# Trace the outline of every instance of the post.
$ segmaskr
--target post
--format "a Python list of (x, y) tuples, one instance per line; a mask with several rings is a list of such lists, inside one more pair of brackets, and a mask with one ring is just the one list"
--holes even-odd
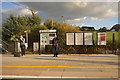
[(94, 55), (95, 49), (94, 50), (95, 42), (93, 38), (93, 43), (92, 50), (93, 50), (92, 52)]
[(28, 33), (26, 31), (26, 42), (28, 45)]
[(114, 55), (115, 44), (114, 46), (115, 41), (114, 34), (113, 32), (112, 39), (112, 45), (113, 49), (112, 47), (112, 52)]
[(83, 31), (83, 43), (84, 53), (86, 53), (85, 41), (85, 33)]
[(41, 41), (41, 38), (40, 40), (41, 36), (40, 37), (41, 33), (39, 30), (39, 44), (38, 42), (39, 46), (38, 45), (39, 49), (38, 52), (40, 56), (40, 51), (41, 43), (40, 45)]
[(62, 20), (63, 24), (64, 22), (64, 16), (61, 16)]
[(116, 54), (119, 54), (119, 44), (120, 42), (119, 43), (120, 38), (119, 37), (120, 33), (119, 35), (120, 31), (117, 31), (117, 36), (115, 36), (119, 38), (117, 38), (116, 47)]
[(53, 22), (54, 20), (52, 16), (52, 18), (52, 30), (53, 28)]
[(26, 42), (28, 46), (28, 32), (26, 31), (24, 31), (26, 36)]

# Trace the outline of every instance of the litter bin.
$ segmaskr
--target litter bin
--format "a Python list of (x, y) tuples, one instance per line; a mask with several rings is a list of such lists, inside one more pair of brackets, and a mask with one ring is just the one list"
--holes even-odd
[(14, 57), (20, 57), (21, 55), (20, 43), (19, 42), (15, 42), (15, 43), (14, 50), (15, 48), (13, 55), (14, 53)]

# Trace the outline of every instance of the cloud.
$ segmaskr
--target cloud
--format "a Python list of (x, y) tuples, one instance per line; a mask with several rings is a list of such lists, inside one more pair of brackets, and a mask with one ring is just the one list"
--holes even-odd
[[(18, 8), (9, 9), (5, 10), (4, 8), (2, 11), (2, 17), (3, 23), (6, 19), (7, 18), (8, 18), (10, 14), (14, 14), (14, 16), (19, 16), (32, 15), (31, 10), (28, 8), (20, 7), (16, 7)], [(37, 12), (36, 11), (36, 13), (37, 13)]]
[(15, 11), (15, 9), (7, 11), (5, 14), (11, 12), (17, 15), (30, 15), (31, 13), (30, 14), (30, 9), (33, 9), (39, 12), (36, 14), (38, 15), (44, 19), (45, 20), (49, 18), (54, 17), (54, 19), (59, 21), (61, 20), (61, 16), (64, 16), (64, 20), (68, 22), (69, 23), (75, 23), (79, 22), (78, 23), (82, 21), (82, 17), (83, 19), (86, 15), (86, 17), (89, 18), (94, 21), (107, 19), (110, 18), (116, 17), (118, 12), (118, 3), (116, 2), (20, 2), (20, 4), (23, 4), (28, 6), (29, 7), (28, 9), (24, 8), (16, 9)]
[(84, 21), (87, 17), (82, 17), (84, 18), (78, 18), (71, 20), (66, 20), (66, 22), (71, 24), (80, 23)]
[(90, 19), (94, 21), (98, 21), (111, 18), (118, 16), (118, 12), (116, 10), (116, 12), (111, 9), (107, 9), (109, 10), (106, 10), (104, 14), (101, 16), (90, 17)]
[(89, 17), (94, 17), (95, 20), (95, 17), (97, 21), (98, 20), (102, 18), (103, 19), (111, 18), (117, 16), (118, 9), (117, 5), (119, 4), (116, 2), (26, 2), (22, 3), (25, 4), (29, 6), (31, 8), (36, 10), (46, 12), (44, 13), (49, 14), (49, 16), (59, 17), (61, 16), (73, 18), (73, 19), (86, 16)]
[(21, 0), (5, 0), (2, 2), (17, 2), (15, 1), (22, 2), (82, 2), (80, 1), (87, 2), (119, 2), (119, 0), (23, 0), (25, 1)]
[(75, 5), (79, 7), (86, 7), (87, 6), (87, 2), (74, 2)]
[(16, 9), (12, 8), (14, 9), (2, 10), (2, 14), (14, 14), (16, 16), (20, 16), (31, 15), (31, 13), (30, 9), (24, 8), (14, 8)]
[(104, 18), (92, 17), (89, 18), (93, 21), (99, 21), (104, 20)]
[(111, 9), (109, 9), (109, 11), (108, 9), (104, 15), (104, 17), (108, 18), (106, 17), (110, 18), (108, 17), (113, 17), (118, 15), (119, 14), (115, 12)]

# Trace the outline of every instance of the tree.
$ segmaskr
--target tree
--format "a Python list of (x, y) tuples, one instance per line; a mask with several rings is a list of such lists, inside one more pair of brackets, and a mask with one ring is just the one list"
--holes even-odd
[(3, 40), (8, 41), (15, 40), (14, 37), (18, 35), (17, 34), (21, 32), (23, 30), (21, 24), (22, 26), (22, 20), (24, 20), (20, 17), (16, 17), (12, 14), (9, 15), (11, 16), (7, 19), (6, 23), (3, 23), (2, 34), (3, 32)]
[(8, 41), (15, 41), (17, 37), (18, 39), (19, 35), (24, 34), (25, 34), (25, 31), (29, 32), (30, 30), (35, 29), (33, 27), (40, 25), (41, 21), (41, 18), (37, 16), (33, 13), (33, 15), (31, 16), (25, 16), (21, 17), (21, 16), (16, 17), (12, 14), (10, 14), (9, 19), (8, 17), (5, 23), (3, 23), (3, 28), (2, 29), (4, 30), (2, 30), (4, 37), (3, 35), (3, 40)]
[(39, 25), (40, 25), (41, 21), (41, 18), (39, 16), (35, 15), (36, 13), (36, 11), (35, 10), (31, 10), (32, 15), (31, 20), (32, 24), (34, 25), (32, 26)]
[(94, 31), (96, 29), (94, 27), (90, 27), (84, 26), (80, 28), (80, 30), (85, 31)]
[(120, 24), (118, 24), (114, 25), (111, 29), (111, 30), (115, 29), (115, 31), (120, 31)]
[(48, 20), (44, 22), (44, 25), (49, 29), (53, 29), (53, 23), (54, 25), (53, 21), (54, 22), (52, 19), (48, 19)]
[(39, 17), (35, 15), (33, 16), (32, 16), (31, 20), (33, 24), (33, 26), (38, 25), (40, 25), (41, 21), (40, 17)]
[(39, 42), (39, 30), (44, 30), (48, 29), (46, 26), (42, 25), (38, 25), (34, 27), (33, 28), (30, 33), (29, 36), (29, 41), (28, 39), (29, 43), (29, 48), (33, 48), (32, 47), (33, 42)]
[[(78, 27), (74, 26), (71, 25), (66, 23), (54, 22), (54, 26), (53, 24), (52, 28), (57, 30), (57, 32), (59, 43), (59, 49), (61, 53), (67, 51), (69, 47), (70, 46), (66, 47), (65, 45), (66, 43), (65, 42), (66, 38), (65, 35), (66, 37), (66, 32), (79, 32), (80, 30)], [(72, 46), (72, 48), (73, 48), (73, 47)]]
[(107, 31), (107, 28), (105, 27), (101, 28), (100, 27), (99, 31)]

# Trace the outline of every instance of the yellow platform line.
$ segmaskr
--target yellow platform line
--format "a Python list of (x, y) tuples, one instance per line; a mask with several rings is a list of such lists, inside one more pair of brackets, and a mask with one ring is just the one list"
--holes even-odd
[(52, 68), (50, 67), (56, 68), (54, 67), (59, 68), (120, 68), (120, 67), (86, 67), (74, 66), (0, 66), (3, 67), (16, 68), (14, 67), (19, 68)]

